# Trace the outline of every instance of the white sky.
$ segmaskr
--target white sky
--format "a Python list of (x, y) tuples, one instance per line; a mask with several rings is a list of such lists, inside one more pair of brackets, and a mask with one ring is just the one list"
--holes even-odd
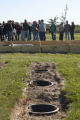
[(0, 22), (9, 20), (9, 19), (21, 22), (23, 22), (25, 18), (26, 19), (31, 22), (32, 21), (42, 19), (44, 19), (46, 23), (50, 18), (54, 18), (56, 16), (60, 17), (64, 11), (66, 3), (68, 4), (68, 9), (67, 20), (69, 20), (70, 24), (73, 20), (76, 24), (80, 24), (80, 14), (79, 16), (80, 8), (80, 0), (0, 0)]

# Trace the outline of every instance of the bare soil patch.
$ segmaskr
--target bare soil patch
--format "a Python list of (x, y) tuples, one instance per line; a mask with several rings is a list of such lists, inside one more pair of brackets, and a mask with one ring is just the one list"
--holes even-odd
[[(66, 109), (68, 109), (69, 105), (69, 101), (68, 101), (65, 96), (67, 94), (61, 91), (63, 90), (65, 84), (65, 80), (62, 76), (62, 75), (57, 72), (56, 71), (56, 64), (54, 63), (35, 63), (31, 64), (29, 73), (30, 75), (30, 76), (29, 80), (25, 83), (26, 87), (23, 90), (23, 94), (24, 98), (20, 99), (13, 109), (11, 115), (11, 119), (9, 120), (61, 120), (61, 119), (66, 117), (67, 113), (66, 115)], [(59, 110), (57, 113), (49, 115), (45, 115), (37, 116), (34, 114), (31, 115), (30, 112), (29, 106), (35, 104), (51, 104), (56, 106), (60, 109)], [(40, 87), (35, 84), (36, 85), (31, 85), (30, 82), (32, 80), (47, 80), (54, 83), (52, 84), (54, 85), (45, 87)], [(36, 70), (43, 70), (43, 72), (36, 72)], [(44, 71), (45, 70), (47, 71)]]
[(8, 63), (6, 62), (0, 62), (0, 69), (4, 68)]
[(76, 66), (80, 67), (80, 62), (76, 64), (78, 65)]

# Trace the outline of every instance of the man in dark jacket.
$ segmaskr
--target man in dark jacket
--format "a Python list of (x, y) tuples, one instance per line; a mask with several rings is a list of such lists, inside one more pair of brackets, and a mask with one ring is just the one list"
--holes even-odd
[(5, 37), (4, 27), (5, 23), (3, 22), (4, 23), (0, 24), (0, 35), (1, 41), (3, 41)]
[(64, 27), (65, 35), (66, 41), (67, 39), (70, 40), (70, 24), (69, 26), (68, 21), (66, 21), (66, 23)]
[(73, 21), (71, 27), (70, 25), (70, 30), (71, 40), (74, 40), (74, 36), (75, 26)]
[(26, 41), (26, 37), (28, 41), (29, 39), (29, 25), (26, 19), (23, 24), (23, 28), (24, 38)]
[(8, 20), (7, 27), (8, 39), (8, 41), (13, 41), (13, 30), (12, 21), (10, 20), (9, 22)]

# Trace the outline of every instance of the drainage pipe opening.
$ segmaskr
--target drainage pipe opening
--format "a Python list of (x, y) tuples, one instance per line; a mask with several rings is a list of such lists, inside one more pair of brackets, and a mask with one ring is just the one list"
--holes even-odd
[(34, 80), (30, 82), (30, 85), (37, 86), (42, 86), (43, 87), (48, 86), (52, 86), (54, 84), (52, 82), (45, 80)]
[(43, 73), (49, 71), (46, 69), (39, 69), (34, 71), (37, 73)]
[(36, 114), (40, 115), (44, 115), (51, 114), (55, 113), (59, 111), (59, 107), (58, 109), (56, 106), (49, 104), (34, 104), (36, 105), (32, 105), (29, 107), (30, 111), (31, 114), (35, 114), (38, 115)]

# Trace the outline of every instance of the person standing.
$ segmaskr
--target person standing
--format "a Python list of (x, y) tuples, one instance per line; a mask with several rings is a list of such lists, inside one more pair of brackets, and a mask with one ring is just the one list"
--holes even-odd
[(8, 21), (7, 27), (8, 35), (8, 41), (13, 41), (13, 30), (12, 21), (10, 21), (12, 20)]
[(17, 33), (16, 28), (13, 28), (13, 40), (17, 40)]
[(50, 31), (52, 36), (52, 40), (56, 40), (56, 26), (53, 21), (50, 27)]
[(66, 40), (70, 40), (70, 24), (69, 26), (68, 21), (66, 21), (66, 23), (64, 27), (65, 35)]
[(20, 24), (18, 23), (17, 22), (16, 28), (17, 32), (18, 40), (20, 40), (20, 36), (22, 28)]
[(46, 23), (45, 25), (44, 20), (41, 20), (39, 26), (39, 31), (40, 39), (41, 41), (45, 41), (46, 39), (46, 34), (45, 36), (46, 32)]
[(26, 41), (26, 37), (28, 41), (29, 39), (29, 25), (26, 19), (23, 24), (23, 28), (24, 38)]
[(0, 40), (3, 41), (3, 37), (2, 36), (3, 32), (3, 28), (1, 22), (0, 24)]
[(30, 21), (29, 24), (29, 40), (33, 39), (32, 38), (32, 34), (31, 36), (32, 32), (32, 27)]
[(39, 40), (39, 26), (36, 21), (34, 21), (32, 26), (33, 36), (33, 40)]
[(70, 27), (70, 30), (71, 40), (74, 40), (74, 36), (75, 26), (73, 21)]
[(12, 21), (13, 33), (13, 40), (17, 40), (17, 34), (16, 25), (14, 21)]
[(62, 21), (59, 27), (59, 40), (63, 40), (64, 32), (64, 28), (63, 23)]
[(2, 23), (3, 28), (3, 32), (2, 37), (4, 41), (5, 39), (5, 31), (4, 27), (6, 23), (3, 21), (3, 25)]
[(2, 25), (0, 22), (0, 35), (1, 41), (3, 41), (5, 37), (4, 26), (5, 23), (3, 21)]

